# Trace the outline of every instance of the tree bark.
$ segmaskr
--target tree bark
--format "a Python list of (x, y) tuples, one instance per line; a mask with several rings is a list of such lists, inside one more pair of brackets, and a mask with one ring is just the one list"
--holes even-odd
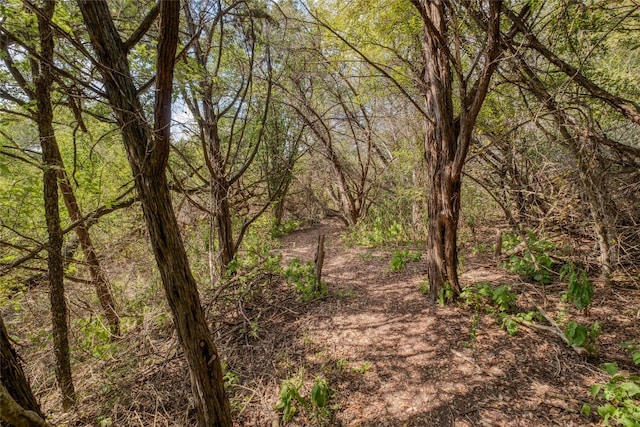
[[(460, 40), (456, 40), (452, 27), (459, 24), (454, 19), (456, 11), (452, 9), (448, 2), (441, 0), (411, 0), (423, 20), (423, 41), (422, 45), (424, 65), (421, 88), (425, 98), (426, 131), (425, 146), (429, 179), (427, 254), (427, 273), (430, 289), (430, 296), (434, 300), (455, 298), (461, 290), (458, 277), (457, 231), (460, 213), (462, 171), (466, 158), (477, 116), (487, 94), (491, 77), (495, 69), (499, 52), (499, 30), (501, 1), (488, 1), (485, 18), (488, 23), (487, 38), (476, 54), (478, 59), (474, 73), (464, 73), (459, 49)], [(459, 113), (454, 112), (453, 69), (458, 79), (459, 95), (457, 101)], [(477, 75), (475, 82), (469, 81), (472, 75)], [(479, 11), (466, 10), (469, 15)]]
[(58, 205), (58, 175), (57, 148), (53, 126), (53, 116), (50, 91), (52, 79), (51, 68), (54, 47), (53, 32), (50, 26), (50, 21), (53, 15), (55, 4), (55, 0), (45, 0), (43, 8), (37, 17), (42, 59), (39, 64), (40, 68), (36, 83), (37, 123), (44, 167), (44, 200), (46, 221), (49, 238), (47, 262), (50, 286), (50, 295), (57, 381), (62, 393), (62, 405), (65, 410), (70, 408), (74, 404), (75, 394), (71, 371), (68, 337), (68, 312), (65, 299), (63, 258), (62, 253), (63, 234), (61, 229)]
[(44, 417), (40, 407), (32, 391), (29, 383), (19, 362), (17, 355), (13, 349), (5, 325), (0, 315), (0, 388), (0, 407), (1, 421), (7, 422), (16, 426), (20, 426), (20, 420), (42, 420)]
[(155, 121), (153, 134), (143, 112), (129, 67), (126, 50), (111, 17), (107, 3), (103, 0), (78, 0), (79, 4), (93, 47), (96, 52), (108, 97), (119, 124), (141, 202), (154, 253), (179, 338), (184, 351), (189, 369), (198, 424), (203, 427), (232, 425), (229, 402), (224, 387), (220, 358), (212, 339), (200, 301), (197, 285), (191, 271), (172, 205), (165, 173), (169, 152), (172, 80), (178, 36), (180, 1), (160, 1), (160, 32), (157, 57), (156, 98), (154, 115)]

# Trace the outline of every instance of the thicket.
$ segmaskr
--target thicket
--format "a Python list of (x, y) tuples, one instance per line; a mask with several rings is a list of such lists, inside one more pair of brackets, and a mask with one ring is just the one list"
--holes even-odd
[[(457, 298), (469, 307), (473, 339), (479, 314), (488, 313), (511, 334), (523, 325), (554, 333), (585, 358), (598, 354), (599, 324), (578, 319), (588, 313), (598, 286), (638, 286), (640, 279), (640, 91), (637, 74), (640, 58), (636, 34), (640, 16), (635, 2), (502, 2), (498, 17), (472, 2), (447, 2), (443, 15), (451, 26), (432, 39), (449, 46), (450, 94), (469, 92), (461, 98), (450, 97), (451, 132), (457, 132), (485, 72), (493, 74), (468, 136), (469, 147), (450, 161), (462, 171), (452, 182), (454, 213), (429, 205), (440, 196), (427, 190), (436, 177), (429, 143), (434, 121), (423, 105), (429, 98), (422, 39), (433, 31), (422, 1), (394, 2), (382, 11), (361, 0), (337, 8), (338, 2), (311, 9), (300, 3), (247, 3), (183, 2), (174, 72), (170, 154), (161, 172), (167, 176), (176, 222), (213, 336), (226, 346), (260, 336), (263, 320), (283, 301), (305, 303), (328, 295), (327, 284), (316, 279), (312, 260), (281, 260), (278, 238), (327, 218), (337, 218), (347, 227), (346, 244), (393, 249), (389, 271), (401, 271), (407, 263), (433, 260), (429, 252), (413, 249), (435, 235), (432, 225), (446, 217), (454, 224), (456, 255), (446, 261), (464, 270), (466, 256), (488, 256), (543, 294), (558, 283), (567, 314), (559, 320), (533, 304), (523, 304), (506, 284), (478, 283), (460, 290), (452, 277), (439, 284), (422, 281), (421, 290), (444, 304)], [(111, 108), (80, 10), (72, 2), (22, 2), (11, 0), (0, 5), (0, 311), (44, 407), (59, 407), (52, 373), (42, 367), (52, 365), (54, 336), (45, 289), (51, 281), (52, 218), (44, 202), (43, 181), (53, 170), (59, 191), (57, 219), (65, 240), (61, 248), (72, 368), (88, 361), (106, 369), (94, 385), (77, 385), (82, 400), (85, 386), (104, 399), (104, 407), (87, 417), (102, 426), (117, 425), (109, 409), (117, 400), (112, 391), (129, 369), (150, 380), (143, 360), (127, 361), (126, 337), (139, 336), (164, 349), (172, 334), (172, 321), (149, 239), (158, 239), (146, 225), (123, 137), (118, 110)], [(164, 28), (152, 25), (160, 11), (151, 4), (115, 0), (108, 5), (125, 44), (141, 115), (153, 124), (158, 40)], [(605, 423), (638, 424), (639, 377), (608, 364), (609, 383), (592, 386), (593, 402), (582, 409), (589, 416), (593, 407)], [(324, 377), (304, 378), (304, 374), (283, 379), (278, 406), (286, 423), (299, 411), (318, 424), (331, 422), (331, 386)], [(45, 157), (52, 137), (41, 133), (42, 93), (47, 73), (58, 162)], [(109, 317), (109, 302), (96, 284), (100, 277), (107, 278), (119, 324)], [(231, 367), (223, 366), (227, 389), (233, 391), (239, 380)], [(83, 226), (93, 240), (90, 248), (75, 231)], [(52, 58), (45, 58), (46, 32), (51, 30)], [(637, 343), (625, 343), (637, 365)], [(69, 208), (70, 191), (81, 211)], [(231, 392), (234, 414), (243, 411)]]

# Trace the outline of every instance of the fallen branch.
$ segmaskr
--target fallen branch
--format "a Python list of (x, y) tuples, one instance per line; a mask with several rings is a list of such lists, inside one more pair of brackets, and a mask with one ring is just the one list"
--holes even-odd
[(550, 316), (543, 310), (539, 307), (535, 306), (536, 310), (552, 325), (550, 326), (536, 324), (525, 320), (518, 320), (521, 324), (530, 328), (542, 331), (548, 332), (560, 338), (567, 346), (571, 348), (580, 356), (585, 357), (590, 354), (588, 350), (584, 347), (575, 345), (570, 343), (564, 332)]

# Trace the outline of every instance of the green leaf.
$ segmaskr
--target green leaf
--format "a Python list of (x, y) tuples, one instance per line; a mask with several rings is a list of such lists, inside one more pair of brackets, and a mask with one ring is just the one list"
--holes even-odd
[(633, 361), (636, 365), (640, 364), (640, 351), (634, 351), (632, 354)]
[(640, 395), (640, 386), (634, 382), (624, 382), (620, 384), (620, 386), (626, 392), (629, 397), (634, 397), (638, 395)]
[(618, 368), (617, 363), (613, 362), (609, 362), (611, 363), (604, 363), (600, 365), (600, 368), (606, 372), (610, 375), (614, 375), (618, 372)]
[(581, 346), (586, 342), (588, 330), (582, 325), (576, 322), (570, 321), (565, 331), (565, 335), (571, 345)]
[(328, 390), (329, 392), (328, 386), (325, 381), (318, 381), (314, 386), (311, 395), (312, 401), (317, 407), (321, 408), (325, 407), (328, 401)]
[(596, 384), (589, 387), (589, 390), (592, 396), (595, 397), (599, 394), (602, 389), (603, 386), (600, 384)]
[(585, 403), (582, 407), (580, 412), (586, 416), (589, 417), (591, 413), (591, 407), (589, 404)]
[(600, 416), (606, 420), (612, 416), (616, 414), (616, 409), (612, 404), (608, 403), (604, 404), (606, 405), (600, 406), (598, 408), (598, 412)]

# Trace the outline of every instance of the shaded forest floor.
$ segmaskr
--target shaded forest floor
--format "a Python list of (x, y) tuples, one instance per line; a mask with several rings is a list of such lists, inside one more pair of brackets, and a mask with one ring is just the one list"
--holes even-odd
[[(307, 399), (317, 377), (326, 379), (332, 394), (325, 415), (296, 403), (298, 411), (288, 425), (373, 426), (584, 426), (597, 422), (579, 413), (583, 403), (592, 401), (588, 389), (591, 384), (607, 382), (608, 376), (597, 367), (602, 362), (617, 362), (622, 369), (635, 370), (620, 343), (639, 339), (640, 290), (629, 287), (608, 287), (596, 283), (593, 306), (586, 318), (558, 299), (563, 285), (549, 285), (544, 292), (505, 271), (489, 253), (471, 255), (467, 249), (461, 277), (464, 286), (483, 281), (496, 286), (507, 283), (518, 296), (517, 305), (522, 312), (541, 305), (551, 316), (560, 313), (588, 323), (599, 321), (604, 331), (598, 340), (599, 357), (582, 358), (553, 335), (523, 327), (510, 337), (489, 313), (460, 304), (441, 307), (428, 301), (418, 288), (425, 272), (424, 259), (410, 262), (399, 273), (389, 270), (393, 248), (369, 248), (345, 245), (341, 235), (345, 230), (335, 221), (324, 221), (314, 227), (294, 232), (282, 239), (283, 264), (292, 259), (313, 261), (318, 234), (326, 234), (326, 257), (322, 276), (329, 292), (321, 299), (302, 303), (290, 288), (279, 282), (257, 299), (259, 303), (239, 307), (236, 321), (218, 319), (214, 322), (237, 426), (283, 426), (281, 413), (275, 412), (283, 380), (298, 385), (300, 395)], [(189, 379), (169, 317), (163, 312), (143, 308), (152, 301), (162, 308), (161, 292), (149, 292), (138, 308), (138, 318), (116, 345), (103, 343), (105, 353), (95, 352), (99, 339), (82, 345), (84, 335), (74, 336), (76, 389), (80, 390), (78, 407), (73, 413), (59, 414), (50, 351), (32, 344), (22, 349), (28, 368), (35, 390), (57, 425), (140, 426), (193, 426), (194, 412), (189, 396)], [(21, 317), (26, 323), (39, 321), (45, 290), (25, 298)], [(26, 337), (29, 331), (17, 329), (12, 325), (18, 336)]]

